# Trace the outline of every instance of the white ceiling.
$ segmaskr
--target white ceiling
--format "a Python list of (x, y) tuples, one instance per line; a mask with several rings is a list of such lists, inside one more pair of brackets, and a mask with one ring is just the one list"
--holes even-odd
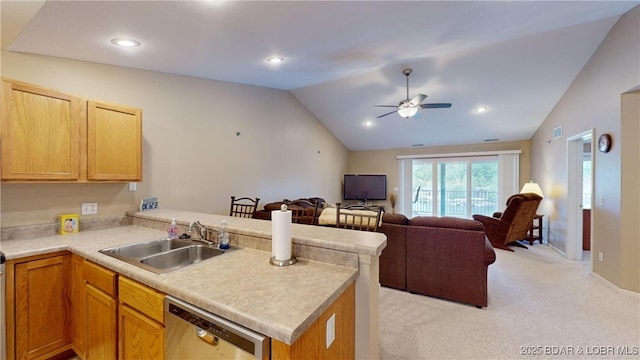
[[(2, 0), (3, 48), (11, 51), (33, 53), (288, 90), (351, 150), (406, 148), (416, 144), (427, 146), (480, 143), (488, 139), (507, 141), (529, 139), (564, 93), (620, 16), (640, 1), (281, 1), (49, 1), (44, 2)], [(419, 93), (430, 95), (425, 102), (452, 102), (451, 109), (422, 109), (417, 118), (405, 119), (393, 114), (380, 119), (375, 117), (390, 110), (372, 106), (380, 104), (395, 105), (407, 96), (402, 68), (414, 69), (410, 79), (410, 98)], [(124, 36), (142, 41), (142, 47), (125, 49), (112, 46), (110, 39)], [(269, 55), (282, 55), (287, 61), (275, 67), (264, 61)], [(490, 110), (483, 114), (475, 114), (473, 108), (483, 104)], [(373, 123), (368, 129), (362, 125), (367, 119)]]

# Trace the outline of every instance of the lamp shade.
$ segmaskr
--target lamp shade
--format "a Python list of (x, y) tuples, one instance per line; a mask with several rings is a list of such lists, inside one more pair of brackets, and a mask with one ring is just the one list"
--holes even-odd
[(543, 198), (544, 198), (543, 192), (542, 191), (539, 185), (531, 180), (529, 181), (531, 182), (525, 183), (520, 192), (521, 193), (534, 193), (538, 195)]

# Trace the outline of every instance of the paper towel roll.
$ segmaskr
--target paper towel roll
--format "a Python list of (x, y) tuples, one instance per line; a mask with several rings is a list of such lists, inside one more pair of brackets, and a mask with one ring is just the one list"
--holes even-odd
[(272, 255), (278, 260), (289, 260), (291, 257), (291, 231), (292, 215), (291, 211), (274, 210), (271, 215), (272, 227)]

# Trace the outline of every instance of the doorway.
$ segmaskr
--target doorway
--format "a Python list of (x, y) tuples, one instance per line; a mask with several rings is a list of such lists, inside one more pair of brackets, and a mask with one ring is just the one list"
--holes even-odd
[[(593, 201), (591, 195), (593, 192), (593, 149), (592, 142), (594, 129), (577, 134), (568, 138), (568, 162), (567, 167), (568, 171), (567, 196), (567, 228), (565, 250), (567, 258), (572, 260), (587, 261), (592, 265), (591, 252), (583, 252), (584, 247), (591, 248), (591, 242), (589, 238), (589, 246), (584, 246), (583, 238), (591, 234), (591, 215), (590, 211)], [(588, 235), (584, 228), (585, 224), (588, 228)], [(588, 214), (588, 219), (583, 218)], [(582, 259), (585, 255), (588, 259)]]

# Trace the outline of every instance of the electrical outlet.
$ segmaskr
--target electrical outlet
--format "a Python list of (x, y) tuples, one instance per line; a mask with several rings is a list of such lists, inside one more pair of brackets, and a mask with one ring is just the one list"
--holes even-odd
[(598, 202), (598, 206), (600, 207), (604, 207), (604, 197), (602, 196), (600, 196)]
[(328, 349), (335, 339), (335, 313), (327, 320), (326, 325), (326, 348)]
[(98, 203), (82, 203), (82, 207), (81, 212), (82, 215), (94, 215), (98, 213)]
[(129, 182), (128, 186), (128, 190), (132, 192), (135, 192), (137, 189), (137, 183), (133, 182)]

